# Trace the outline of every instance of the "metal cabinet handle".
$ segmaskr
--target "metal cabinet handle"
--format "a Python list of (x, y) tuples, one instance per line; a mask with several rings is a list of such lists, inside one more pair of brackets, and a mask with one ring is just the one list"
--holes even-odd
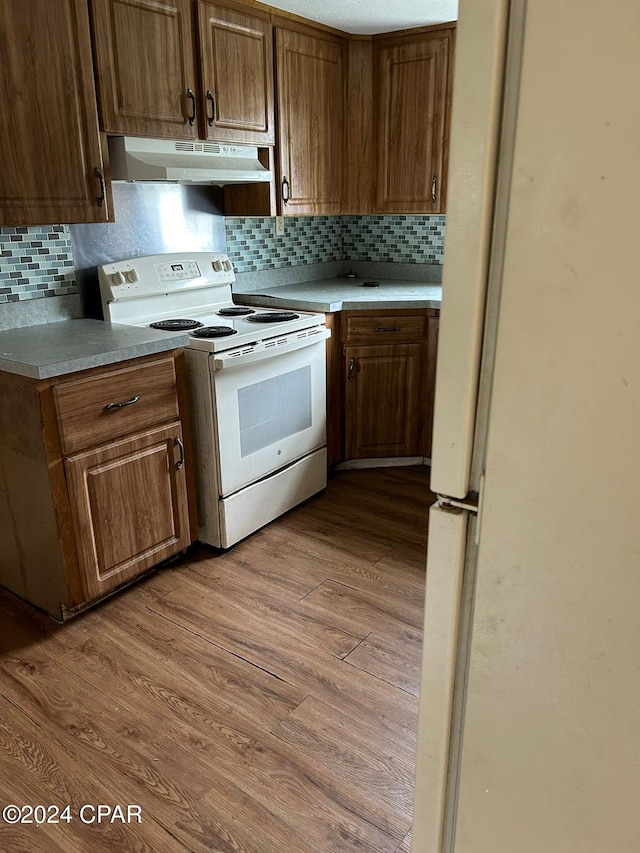
[(95, 177), (99, 178), (101, 191), (96, 200), (98, 206), (103, 207), (105, 200), (105, 181), (104, 176), (101, 170), (97, 167), (95, 167), (94, 172)]
[(432, 202), (437, 202), (437, 175), (434, 175), (432, 179), (431, 188), (431, 198)]
[(184, 445), (180, 437), (176, 436), (174, 439), (174, 447), (178, 447), (180, 452), (180, 456), (176, 464), (176, 468), (180, 469), (184, 466), (185, 458), (185, 452)]
[(123, 408), (137, 403), (140, 399), (140, 395), (135, 395), (127, 401), (121, 402), (111, 402), (104, 406), (106, 411), (111, 411)]
[(187, 92), (187, 97), (192, 103), (192, 111), (188, 118), (188, 122), (190, 126), (193, 126), (196, 116), (196, 102), (195, 95), (192, 89), (188, 87)]
[[(282, 183), (282, 199), (284, 204), (287, 205), (290, 199), (290, 185), (288, 180), (286, 176), (283, 176)], [(286, 188), (286, 196), (285, 193), (285, 186)]]
[(211, 114), (207, 118), (208, 123), (209, 127), (213, 126), (215, 119), (215, 101), (211, 90), (207, 90), (206, 95), (207, 100), (211, 103)]
[(351, 382), (353, 378), (353, 374), (356, 360), (353, 356), (351, 359), (350, 357), (346, 381)]
[(400, 327), (398, 326), (394, 326), (392, 327), (374, 327), (374, 331), (377, 333), (382, 332), (395, 332), (400, 331)]

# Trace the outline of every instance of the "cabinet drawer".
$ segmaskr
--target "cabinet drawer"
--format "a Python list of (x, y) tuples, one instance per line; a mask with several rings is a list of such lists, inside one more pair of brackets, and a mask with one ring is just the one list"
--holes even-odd
[(85, 378), (62, 383), (54, 388), (54, 393), (63, 452), (67, 454), (88, 446), (93, 446), (169, 420), (176, 420), (179, 415), (176, 388), (175, 364), (173, 358), (164, 358), (148, 363), (114, 370)]
[(426, 333), (426, 316), (409, 316), (361, 315), (347, 317), (346, 341), (350, 343), (379, 343), (410, 342), (424, 340)]

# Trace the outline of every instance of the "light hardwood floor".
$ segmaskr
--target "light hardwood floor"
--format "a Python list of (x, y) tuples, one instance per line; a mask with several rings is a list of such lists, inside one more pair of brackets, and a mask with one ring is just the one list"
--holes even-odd
[[(203, 547), (62, 626), (0, 590), (0, 804), (70, 805), (71, 823), (11, 826), (0, 821), (0, 852), (37, 853), (112, 851), (262, 853), (408, 853), (410, 846), (428, 504), (435, 500), (428, 488), (427, 467), (337, 472), (326, 491), (220, 556)], [(83, 824), (77, 814), (82, 804), (141, 805), (142, 823)]]

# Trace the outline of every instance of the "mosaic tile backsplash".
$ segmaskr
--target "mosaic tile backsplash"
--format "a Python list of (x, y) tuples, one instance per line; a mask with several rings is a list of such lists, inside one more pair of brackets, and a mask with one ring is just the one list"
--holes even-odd
[(54, 296), (66, 295), (77, 291), (69, 228), (65, 225), (46, 225), (42, 226), (0, 228), (0, 303), (14, 302)]
[(446, 220), (444, 215), (421, 216), (417, 215), (380, 215), (376, 216), (342, 216), (342, 233), (344, 258), (350, 260), (405, 263), (423, 263), (442, 264)]
[(341, 260), (343, 256), (341, 216), (316, 216), (312, 217), (286, 217), (285, 222), (285, 234), (279, 237), (275, 233), (275, 218), (263, 217), (225, 217), (227, 252), (237, 273), (241, 273), (264, 269)]
[(237, 273), (242, 273), (265, 269), (342, 260), (388, 261), (400, 263), (442, 264), (445, 229), (445, 216), (394, 215), (390, 216), (347, 216), (285, 217), (285, 235), (275, 236), (275, 219), (264, 217), (225, 217), (227, 251)]

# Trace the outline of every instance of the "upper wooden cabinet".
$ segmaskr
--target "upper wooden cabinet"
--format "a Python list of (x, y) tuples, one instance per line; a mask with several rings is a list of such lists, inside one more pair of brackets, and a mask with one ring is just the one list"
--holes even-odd
[(208, 2), (200, 2), (198, 9), (200, 44), (202, 89), (205, 101), (205, 128), (207, 138), (264, 145), (275, 143), (272, 28), (265, 16), (261, 18)]
[(340, 214), (342, 205), (342, 175), (344, 100), (343, 58), (345, 41), (319, 29), (316, 34), (276, 27), (276, 76), (278, 131), (278, 181), (281, 213), (288, 215)]
[(106, 133), (194, 138), (198, 137), (196, 94), (197, 89), (191, 0), (92, 0), (95, 66), (102, 128)]
[(443, 213), (446, 195), (448, 134), (455, 28), (451, 26), (412, 34), (374, 39), (373, 52), (374, 124), (377, 137), (377, 173), (375, 208), (378, 213)]
[(197, 37), (192, 0), (92, 0), (95, 59), (102, 128), (106, 133), (173, 138), (199, 138), (219, 141), (269, 144), (275, 141), (273, 79), (273, 54), (270, 24), (265, 13), (236, 6), (200, 2), (197, 7), (199, 42)]
[(2, 68), (0, 81), (0, 225), (27, 225), (53, 223), (104, 222), (110, 218), (110, 198), (105, 185), (93, 79), (89, 22), (86, 4), (83, 0), (28, 0), (3, 0), (0, 4), (0, 52)]

